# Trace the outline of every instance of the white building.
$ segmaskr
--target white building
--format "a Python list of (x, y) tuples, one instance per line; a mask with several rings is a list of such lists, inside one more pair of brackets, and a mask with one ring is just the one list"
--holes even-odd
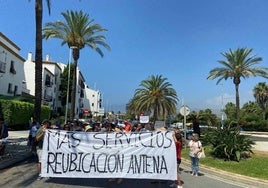
[[(99, 116), (103, 116), (104, 114), (104, 108), (102, 108), (102, 104), (101, 102), (102, 100), (100, 91), (94, 90), (88, 87), (82, 73), (78, 68), (77, 70), (77, 84), (76, 91), (75, 114), (75, 118), (92, 115), (94, 117)], [(59, 66), (67, 66), (63, 64), (62, 64)], [(70, 81), (72, 81), (72, 78), (70, 78)], [(61, 69), (64, 70), (64, 68)]]
[[(33, 55), (30, 51), (26, 60), (19, 55), (20, 48), (9, 39), (5, 35), (0, 32), (0, 95), (9, 96), (24, 95), (28, 95), (35, 96), (35, 63), (33, 59)], [(66, 65), (64, 64), (51, 61), (48, 54), (43, 62), (42, 79), (42, 104), (51, 106), (51, 110), (55, 110), (59, 112), (65, 112), (66, 107), (61, 105), (61, 75), (63, 72)], [(93, 116), (100, 116), (104, 115), (104, 110), (101, 106), (101, 93), (87, 87), (82, 72), (77, 69), (77, 80), (75, 110), (75, 118), (82, 116), (89, 111)], [(72, 78), (70, 78), (70, 82), (72, 82)], [(68, 107), (70, 108), (70, 100)]]
[(19, 55), (20, 49), (20, 48), (9, 39), (2, 33), (0, 31), (0, 95), (11, 96), (15, 96), (20, 95), (24, 92), (28, 92), (27, 91), (23, 84), (24, 84), (25, 76), (23, 71), (24, 63), (25, 60)]
[[(49, 56), (47, 55), (45, 60), (43, 60), (43, 69), (42, 73), (43, 77), (43, 85), (42, 103), (50, 106), (52, 110), (56, 110), (59, 112), (65, 112), (67, 106), (62, 106), (60, 97), (61, 93), (61, 75), (67, 65), (62, 63), (58, 63), (51, 61)], [(77, 84), (76, 91), (75, 114), (74, 118), (78, 118), (83, 116), (88, 110), (95, 116), (100, 115), (100, 116), (104, 115), (104, 110), (101, 106), (101, 95), (99, 91), (95, 91), (86, 87), (86, 83), (81, 71), (77, 70)], [(30, 94), (34, 96), (35, 88), (34, 76), (35, 70), (35, 64), (32, 58), (32, 53), (28, 53), (28, 58), (25, 62), (24, 70), (26, 76), (25, 81), (26, 79), (26, 85), (30, 92)], [(70, 109), (71, 101), (68, 101), (68, 109)], [(70, 83), (72, 82), (72, 78), (70, 78)], [(88, 90), (91, 90), (89, 95)]]
[(89, 111), (94, 117), (97, 116), (103, 116), (104, 114), (104, 108), (102, 108), (102, 97), (100, 91), (98, 91), (91, 89), (87, 86), (85, 89), (84, 109), (84, 111)]
[[(46, 56), (46, 58), (43, 62), (42, 79), (42, 104), (51, 106), (51, 110), (61, 110), (62, 107), (59, 99), (60, 93), (60, 78), (62, 70), (60, 66), (55, 62), (50, 61), (49, 56)], [(28, 57), (24, 64), (25, 79), (25, 83), (26, 87), (29, 91), (29, 94), (33, 96), (35, 95), (35, 63), (33, 59), (32, 53), (28, 53)]]

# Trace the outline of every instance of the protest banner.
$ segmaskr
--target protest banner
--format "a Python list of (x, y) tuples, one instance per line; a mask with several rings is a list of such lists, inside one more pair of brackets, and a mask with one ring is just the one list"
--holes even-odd
[(43, 177), (59, 177), (82, 178), (124, 178), (147, 179), (175, 180), (177, 176), (177, 169), (175, 144), (172, 137), (172, 133), (168, 131), (162, 131), (134, 133), (116, 133), (80, 132), (57, 130), (47, 130), (45, 134), (42, 156), (41, 175)]

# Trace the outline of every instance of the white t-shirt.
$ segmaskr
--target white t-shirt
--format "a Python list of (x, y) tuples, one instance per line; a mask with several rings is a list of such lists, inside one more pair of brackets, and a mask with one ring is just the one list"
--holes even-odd
[(202, 145), (200, 141), (196, 141), (195, 143), (195, 141), (191, 140), (188, 145), (190, 147), (190, 151), (189, 155), (192, 157), (197, 157), (196, 154), (200, 149), (200, 148)]

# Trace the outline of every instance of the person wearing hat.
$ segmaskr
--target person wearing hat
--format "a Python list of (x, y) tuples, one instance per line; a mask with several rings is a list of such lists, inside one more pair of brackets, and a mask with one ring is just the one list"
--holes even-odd
[(89, 125), (86, 125), (85, 128), (85, 132), (93, 132), (93, 128)]

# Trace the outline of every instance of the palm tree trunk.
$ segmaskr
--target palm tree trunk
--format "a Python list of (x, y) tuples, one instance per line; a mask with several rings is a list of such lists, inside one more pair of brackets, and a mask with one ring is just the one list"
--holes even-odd
[(237, 122), (239, 126), (240, 116), (240, 106), (239, 91), (239, 84), (235, 84), (236, 98), (236, 112)]
[(35, 95), (34, 114), (35, 118), (37, 122), (40, 122), (41, 111), (42, 93), (42, 15), (43, 13), (42, 0), (36, 0), (35, 3), (35, 7), (36, 27), (36, 37), (35, 59)]
[(79, 57), (79, 49), (77, 48), (73, 48), (73, 53), (74, 65), (73, 78), (72, 85), (71, 102), (70, 119), (72, 122), (75, 116), (75, 110), (76, 98), (76, 94), (77, 78), (77, 64)]

